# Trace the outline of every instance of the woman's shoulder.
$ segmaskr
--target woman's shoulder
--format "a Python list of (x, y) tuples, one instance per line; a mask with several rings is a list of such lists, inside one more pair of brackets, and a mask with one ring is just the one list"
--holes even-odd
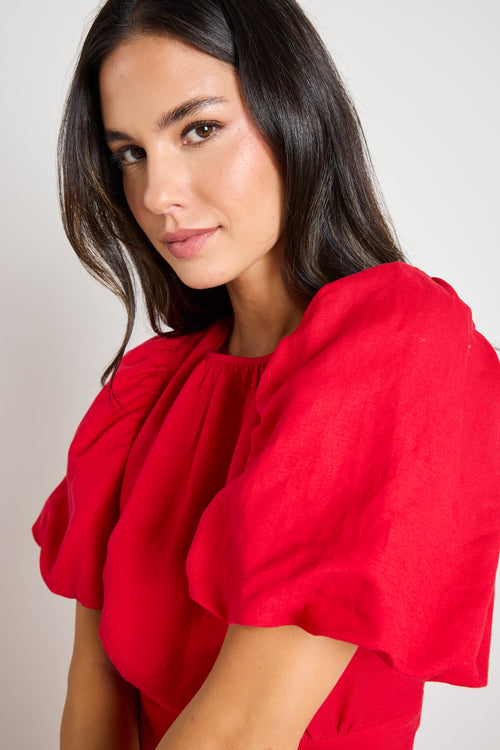
[(437, 342), (449, 341), (454, 337), (468, 337), (474, 329), (471, 311), (449, 284), (441, 279), (431, 277), (419, 269), (401, 262), (395, 262), (375, 266), (327, 284), (319, 290), (307, 308), (297, 332), (296, 346), (319, 346), (324, 347), (330, 343), (336, 345), (356, 340), (372, 347), (397, 345), (413, 336)]
[(149, 338), (127, 351), (122, 360), (116, 374), (122, 374), (132, 369), (139, 369), (145, 372), (157, 372), (163, 365), (168, 364), (177, 357), (186, 356), (188, 352), (194, 348), (207, 333), (209, 329), (191, 333), (178, 333), (171, 331)]
[(312, 377), (315, 372), (330, 372), (349, 380), (358, 378), (361, 370), (372, 380), (378, 377), (382, 387), (388, 371), (404, 373), (432, 372), (442, 363), (446, 370), (455, 363), (461, 367), (474, 362), (497, 380), (500, 376), (498, 359), (493, 348), (475, 328), (471, 310), (448, 283), (407, 264), (396, 262), (376, 266), (327, 284), (319, 290), (308, 306), (298, 328), (280, 343), (273, 357), (269, 377), (275, 371), (277, 379), (285, 371), (289, 377), (302, 371)]
[(186, 336), (158, 335), (144, 341), (127, 351), (121, 360), (115, 374), (104, 386), (99, 395), (109, 401), (112, 409), (118, 412), (129, 409), (137, 400), (155, 390), (155, 385), (159, 389), (175, 367), (175, 363), (183, 350), (188, 344)]
[(132, 398), (142, 391), (151, 391), (156, 381), (160, 387), (188, 359), (209, 348), (218, 335), (218, 326), (215, 324), (200, 331), (189, 333), (177, 333), (173, 331), (150, 338), (129, 350), (122, 359), (114, 377), (104, 388), (119, 400), (119, 396)]
[(399, 326), (403, 323), (413, 326), (426, 321), (439, 320), (441, 325), (446, 321), (454, 320), (462, 324), (472, 319), (470, 309), (447, 282), (439, 278), (434, 278), (414, 266), (400, 262), (392, 262), (379, 265), (351, 275), (330, 283), (321, 288), (310, 305), (310, 312), (313, 316), (328, 314), (332, 317), (336, 312), (341, 318), (345, 316), (354, 323), (361, 320), (374, 322), (381, 321), (388, 326)]
[(182, 369), (182, 365), (192, 357), (200, 356), (199, 352), (210, 346), (213, 330), (209, 328), (202, 331), (188, 334), (170, 334), (154, 336), (131, 349), (124, 355), (113, 378), (109, 380), (99, 392), (81, 421), (75, 435), (70, 448), (70, 454), (81, 453), (100, 436), (113, 430), (114, 434), (121, 435), (121, 440), (125, 441), (129, 435), (135, 432), (138, 426), (147, 416), (173, 377)]
[(144, 382), (144, 378), (161, 377), (166, 371), (181, 349), (186, 346), (186, 335), (181, 335), (167, 334), (163, 335), (157, 335), (146, 340), (127, 351), (121, 361), (114, 377), (109, 383), (110, 389), (114, 391), (118, 389), (126, 391), (129, 386), (135, 383), (139, 384)]

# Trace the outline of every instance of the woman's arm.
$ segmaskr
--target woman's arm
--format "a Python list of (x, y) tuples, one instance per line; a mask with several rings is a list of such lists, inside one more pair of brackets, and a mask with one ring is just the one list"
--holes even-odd
[(356, 650), (357, 646), (321, 636), (313, 636), (296, 626), (261, 628), (231, 625), (215, 665), (202, 687), (171, 727), (158, 746), (157, 750), (296, 750), (305, 729), (340, 677)]
[(106, 655), (98, 635), (100, 611), (88, 609), (77, 603), (76, 609), (74, 649), (68, 677), (68, 691), (61, 724), (61, 750), (139, 750), (138, 719), (138, 692), (122, 679)]

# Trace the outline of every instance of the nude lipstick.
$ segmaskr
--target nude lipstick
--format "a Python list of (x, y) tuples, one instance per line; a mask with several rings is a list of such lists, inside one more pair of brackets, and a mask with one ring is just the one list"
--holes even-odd
[(167, 245), (168, 249), (173, 256), (180, 259), (192, 257), (198, 253), (212, 236), (218, 231), (218, 227), (213, 228), (180, 229), (175, 232), (166, 232), (161, 238), (161, 242)]

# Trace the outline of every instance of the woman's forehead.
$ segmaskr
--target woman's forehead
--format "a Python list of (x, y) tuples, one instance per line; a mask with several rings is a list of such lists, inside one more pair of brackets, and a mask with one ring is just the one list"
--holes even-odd
[(232, 66), (174, 37), (141, 35), (121, 43), (105, 60), (100, 70), (100, 92), (103, 109), (107, 111), (133, 106), (146, 106), (156, 98), (160, 98), (162, 108), (170, 109), (192, 100), (216, 99), (229, 101), (241, 97), (238, 75)]
[(168, 35), (151, 35), (141, 34), (121, 42), (105, 59), (101, 67), (101, 77), (113, 75), (114, 78), (136, 77), (149, 78), (153, 75), (159, 73), (173, 80), (179, 79), (185, 80), (191, 75), (224, 79), (237, 77), (236, 71), (231, 65), (176, 37)]

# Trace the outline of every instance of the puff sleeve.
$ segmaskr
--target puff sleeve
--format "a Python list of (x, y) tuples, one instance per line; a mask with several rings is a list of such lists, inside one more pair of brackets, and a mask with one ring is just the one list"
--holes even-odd
[(225, 622), (262, 627), (295, 624), (312, 633), (341, 639), (379, 652), (393, 669), (416, 678), (476, 686), (486, 683), (494, 582), (500, 544), (500, 452), (499, 364), (494, 350), (474, 328), (469, 309), (448, 285), (402, 263), (373, 268), (325, 286), (313, 299), (298, 329), (280, 343), (264, 373), (257, 394), (258, 423), (252, 433), (249, 459), (210, 503), (201, 518), (186, 562), (191, 597)]
[(128, 455), (135, 438), (157, 397), (168, 369), (168, 360), (171, 346), (163, 339), (156, 337), (129, 352), (122, 361), (113, 384), (113, 392), (107, 384), (100, 392), (80, 424), (69, 449), (66, 477), (51, 494), (33, 528), (34, 539), (41, 547), (40, 566), (43, 579), (54, 593), (77, 599), (86, 607), (101, 608), (103, 603), (103, 586), (102, 577), (108, 541), (120, 515), (120, 494), (122, 479)]

